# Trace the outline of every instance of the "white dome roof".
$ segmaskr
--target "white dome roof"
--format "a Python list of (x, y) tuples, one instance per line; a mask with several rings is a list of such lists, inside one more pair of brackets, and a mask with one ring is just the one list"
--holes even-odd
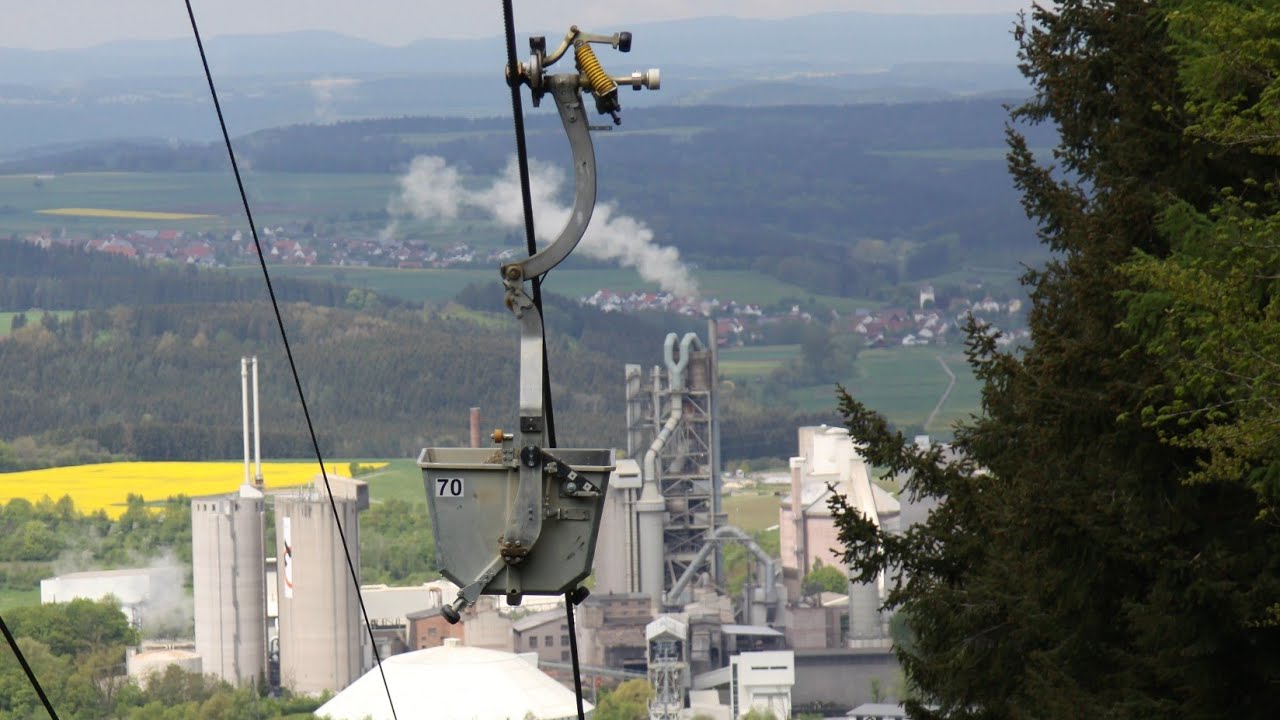
[[(447, 639), (444, 646), (391, 656), (381, 662), (399, 720), (524, 720), (528, 714), (539, 720), (576, 719), (577, 713), (574, 693), (535, 667), (535, 663), (516, 654), (459, 645), (455, 639)], [(381, 676), (376, 666), (318, 709), (314, 715), (340, 720), (391, 720), (392, 716)], [(593, 707), (584, 701), (588, 713)]]

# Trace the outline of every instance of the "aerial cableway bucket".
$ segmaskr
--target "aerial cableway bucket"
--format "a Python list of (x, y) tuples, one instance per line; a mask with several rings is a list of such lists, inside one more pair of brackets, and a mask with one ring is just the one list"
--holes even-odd
[(511, 545), (509, 557), (522, 559), (509, 565), (502, 553), (494, 551), (512, 523), (507, 511), (516, 509), (519, 492), (521, 455), (508, 438), (500, 449), (424, 448), (418, 462), (423, 471), (432, 525), (436, 536), (437, 563), (445, 577), (464, 588), (481, 578), (487, 578), (477, 594), (521, 595), (563, 594), (573, 590), (590, 574), (597, 532), (609, 474), (614, 468), (613, 450), (559, 448), (547, 451), (534, 462), (542, 468), (541, 499), (542, 528), (534, 546), (525, 548), (520, 540)]
[[(619, 123), (618, 87), (658, 89), (658, 70), (618, 77), (607, 76), (590, 46), (593, 42), (629, 52), (631, 41), (629, 32), (605, 36), (585, 33), (572, 26), (558, 48), (547, 55), (545, 38), (530, 38), (533, 55), (514, 80), (531, 88), (535, 107), (548, 92), (553, 97), (570, 143), (574, 171), (575, 201), (567, 225), (553, 242), (528, 258), (501, 266), (506, 305), (521, 323), (518, 432), (493, 431), (494, 448), (425, 448), (419, 456), (436, 546), (437, 564), (443, 575), (460, 586), (458, 597), (441, 611), (451, 623), (483, 594), (504, 595), (509, 605), (519, 604), (524, 595), (560, 595), (573, 592), (579, 601), (587, 592), (579, 585), (590, 573), (601, 511), (614, 458), (612, 449), (569, 449), (548, 447), (543, 379), (544, 347), (541, 312), (526, 290), (526, 282), (536, 281), (566, 258), (585, 233), (596, 202), (596, 163), (581, 91), (590, 90), (599, 113), (612, 115), (615, 124)], [(543, 71), (573, 49), (578, 72), (547, 76)]]

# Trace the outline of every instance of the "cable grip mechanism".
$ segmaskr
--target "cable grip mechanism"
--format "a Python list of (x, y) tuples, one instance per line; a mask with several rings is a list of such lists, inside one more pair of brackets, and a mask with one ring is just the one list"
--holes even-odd
[(591, 44), (607, 45), (624, 53), (631, 50), (632, 38), (631, 32), (619, 32), (608, 36), (584, 32), (575, 25), (570, 27), (560, 45), (549, 54), (546, 50), (546, 39), (542, 36), (530, 37), (531, 59), (520, 66), (521, 77), (516, 80), (530, 86), (534, 107), (539, 107), (542, 98), (550, 89), (546, 69), (562, 58), (571, 47), (574, 52), (579, 86), (591, 93), (595, 100), (597, 113), (611, 115), (615, 125), (621, 123), (621, 105), (617, 92), (620, 86), (629, 86), (638, 91), (642, 89), (658, 90), (661, 85), (660, 72), (656, 68), (623, 76), (610, 76), (603, 68)]
[[(541, 278), (570, 254), (585, 233), (596, 203), (596, 161), (582, 91), (592, 94), (598, 112), (620, 121), (619, 86), (659, 89), (661, 77), (656, 69), (614, 77), (605, 72), (591, 45), (603, 43), (624, 52), (630, 50), (631, 34), (623, 32), (608, 36), (585, 33), (573, 25), (559, 46), (548, 55), (544, 37), (531, 37), (532, 58), (519, 66), (519, 76), (507, 80), (529, 85), (536, 107), (543, 95), (552, 94), (570, 145), (574, 177), (574, 204), (565, 227), (551, 243), (529, 257), (500, 267), (506, 305), (520, 323), (519, 420), (517, 432), (494, 431), (495, 451), (476, 448), (425, 448), (419, 456), (441, 573), (461, 587), (458, 597), (441, 612), (452, 623), (483, 594), (504, 595), (508, 604), (519, 604), (524, 595), (572, 595), (576, 604), (587, 594), (579, 585), (590, 573), (603, 503), (614, 461), (612, 449), (547, 449), (543, 383), (544, 342), (540, 310), (533, 301), (526, 282)], [(576, 72), (552, 75), (545, 72), (573, 47)]]

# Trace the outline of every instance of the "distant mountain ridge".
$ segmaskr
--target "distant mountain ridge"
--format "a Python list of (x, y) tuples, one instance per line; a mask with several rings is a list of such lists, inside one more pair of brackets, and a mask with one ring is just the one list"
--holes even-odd
[[(618, 75), (657, 66), (664, 72), (661, 92), (624, 93), (623, 106), (824, 104), (835, 105), (933, 100), (999, 94), (1006, 97), (1028, 92), (1017, 70), (1010, 17), (1002, 15), (907, 16), (837, 13), (776, 20), (753, 20), (719, 17), (631, 26), (635, 49), (630, 55), (602, 51), (605, 68)], [(333, 32), (307, 31), (270, 35), (213, 37), (206, 45), (231, 130), (238, 134), (288, 124), (421, 115), (483, 117), (510, 113), (501, 70), (506, 55), (499, 37), (469, 40), (421, 40), (395, 48)], [(153, 137), (179, 141), (208, 141), (217, 136), (217, 126), (193, 40), (179, 39), (120, 42), (79, 50), (39, 51), (0, 48), (0, 155), (34, 146), (135, 137)], [(548, 43), (555, 44), (563, 31), (547, 32)]]
[[(766, 20), (720, 17), (650, 23), (623, 28), (635, 33), (634, 58), (640, 62), (735, 68), (744, 65), (756, 71), (773, 66), (837, 65), (848, 71), (864, 71), (906, 63), (968, 62), (1014, 64), (1016, 49), (1009, 35), (1013, 19), (1007, 15), (886, 15), (849, 12)], [(498, 33), (483, 39), (422, 39), (396, 48), (330, 31), (303, 31), (279, 34), (215, 36), (206, 41), (212, 67), (219, 75), (314, 73), (487, 73), (503, 62), (503, 45)], [(31, 85), (80, 82), (103, 77), (162, 77), (200, 70), (193, 40), (185, 39), (119, 41), (83, 49), (46, 51), (0, 48), (0, 83)], [(551, 45), (565, 31), (559, 28), (535, 33), (546, 35)], [(608, 65), (631, 63), (610, 58)], [(528, 46), (521, 37), (521, 52)]]

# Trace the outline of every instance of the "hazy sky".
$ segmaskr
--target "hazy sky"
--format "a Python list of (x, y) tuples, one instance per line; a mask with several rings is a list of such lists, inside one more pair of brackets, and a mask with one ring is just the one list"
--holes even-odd
[[(401, 44), (424, 37), (486, 37), (501, 34), (501, 0), (480, 2), (465, 0), (192, 0), (202, 34), (256, 34), (308, 29), (334, 30), (387, 44)], [(832, 11), (865, 11), (887, 13), (1012, 13), (1030, 4), (1027, 0), (514, 0), (517, 30), (529, 31), (558, 29), (574, 22), (602, 32), (625, 29), (626, 23), (716, 15), (747, 17), (780, 17)], [(0, 24), (0, 46), (43, 49), (81, 47), (125, 39), (186, 37), (191, 32), (183, 0), (4, 0), (4, 22)]]

